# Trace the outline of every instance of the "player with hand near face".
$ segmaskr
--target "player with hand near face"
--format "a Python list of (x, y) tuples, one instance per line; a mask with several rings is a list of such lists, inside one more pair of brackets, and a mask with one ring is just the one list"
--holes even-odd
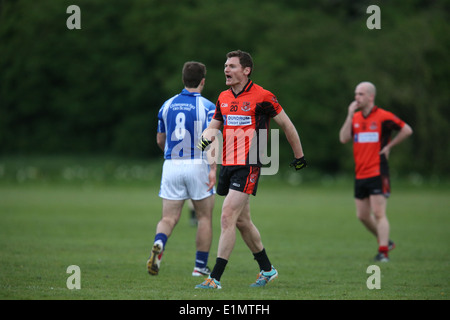
[[(390, 186), (388, 160), (391, 149), (413, 133), (411, 127), (392, 113), (382, 109), (375, 105), (376, 88), (371, 82), (362, 82), (355, 88), (355, 100), (349, 105), (346, 119), (340, 130), (339, 137), (342, 144), (353, 141), (353, 153), (355, 164), (355, 201), (357, 217), (370, 232), (376, 236), (378, 243), (378, 253), (375, 257), (375, 261), (389, 262), (388, 253), (396, 245), (389, 239), (390, 227), (386, 214), (386, 207), (387, 199), (390, 195)], [(397, 135), (391, 140), (392, 131), (398, 131)]]

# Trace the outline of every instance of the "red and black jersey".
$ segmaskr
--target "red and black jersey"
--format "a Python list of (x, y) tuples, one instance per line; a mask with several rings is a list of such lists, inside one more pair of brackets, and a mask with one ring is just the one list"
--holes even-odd
[(390, 112), (374, 106), (368, 116), (364, 117), (361, 111), (356, 112), (353, 117), (352, 124), (353, 148), (355, 167), (356, 179), (363, 179), (381, 175), (389, 175), (387, 160), (385, 156), (379, 154), (382, 148), (388, 144), (390, 140), (392, 132), (400, 130), (406, 123), (397, 117), (397, 116)]
[(273, 94), (250, 80), (239, 94), (234, 94), (231, 88), (221, 93), (216, 104), (216, 109), (213, 118), (223, 122), (223, 142), (222, 165), (252, 165), (261, 166), (260, 157), (260, 147), (267, 147), (265, 146), (259, 146), (260, 134), (265, 134), (267, 139), (269, 132), (269, 120), (279, 114), (283, 109)]

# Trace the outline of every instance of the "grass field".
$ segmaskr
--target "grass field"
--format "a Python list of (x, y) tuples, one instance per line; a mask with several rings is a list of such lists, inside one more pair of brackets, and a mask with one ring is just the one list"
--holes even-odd
[[(160, 217), (161, 207), (157, 186), (106, 186), (58, 184), (0, 184), (0, 299), (55, 299), (184, 300), (354, 300), (423, 300), (448, 300), (450, 292), (450, 203), (449, 190), (411, 188), (395, 190), (388, 204), (388, 214), (391, 224), (391, 236), (398, 246), (391, 254), (391, 262), (381, 265), (381, 289), (368, 290), (366, 283), (368, 278), (367, 267), (374, 264), (372, 260), (377, 250), (376, 242), (355, 217), (351, 186), (339, 187), (284, 187), (263, 182), (257, 196), (251, 198), (252, 216), (261, 233), (268, 255), (279, 272), (279, 278), (265, 288), (254, 289), (247, 286), (257, 278), (257, 264), (239, 236), (229, 263), (222, 278), (222, 291), (197, 291), (193, 287), (204, 279), (191, 277), (195, 251), (195, 228), (189, 225), (187, 209), (168, 242), (160, 273), (157, 277), (147, 275), (146, 262), (153, 239), (156, 224)], [(214, 264), (220, 227), (220, 210), (223, 198), (217, 197), (214, 215), (214, 239), (209, 262), (211, 268)], [(79, 265), (81, 273), (81, 290), (68, 290), (66, 282), (71, 274), (66, 272), (69, 265)]]

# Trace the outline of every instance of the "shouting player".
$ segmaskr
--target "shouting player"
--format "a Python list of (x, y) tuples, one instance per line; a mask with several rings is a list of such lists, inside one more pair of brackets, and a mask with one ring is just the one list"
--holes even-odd
[(204, 131), (200, 145), (201, 149), (205, 149), (213, 141), (217, 131), (223, 126), (223, 143), (222, 162), (217, 189), (219, 195), (226, 196), (223, 203), (221, 219), (221, 233), (219, 241), (216, 263), (210, 275), (203, 283), (195, 287), (202, 289), (221, 289), (220, 281), (235, 244), (237, 228), (246, 244), (252, 253), (259, 266), (260, 271), (256, 281), (250, 286), (257, 287), (262, 287), (277, 277), (278, 273), (271, 263), (263, 245), (259, 231), (253, 223), (250, 214), (249, 195), (256, 195), (261, 166), (259, 144), (259, 134), (268, 134), (270, 120), (272, 117), (285, 133), (294, 155), (294, 159), (291, 164), (297, 170), (307, 167), (300, 139), (296, 129), (274, 95), (249, 79), (253, 69), (252, 57), (248, 53), (238, 50), (227, 53), (224, 71), (227, 85), (229, 89), (221, 93), (216, 104), (215, 113), (208, 129)]

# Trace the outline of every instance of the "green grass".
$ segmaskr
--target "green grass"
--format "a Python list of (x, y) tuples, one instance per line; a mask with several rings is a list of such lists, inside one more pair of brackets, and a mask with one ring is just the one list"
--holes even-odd
[[(217, 291), (194, 290), (194, 286), (204, 280), (190, 276), (193, 267), (195, 250), (195, 228), (189, 226), (187, 208), (167, 245), (159, 276), (147, 275), (146, 263), (161, 210), (161, 200), (157, 197), (158, 187), (150, 184), (105, 186), (84, 184), (22, 184), (12, 183), (0, 184), (0, 299), (61, 299), (214, 300), (282, 300), (379, 299), (386, 300), (449, 299), (450, 277), (450, 200), (448, 190), (424, 188), (407, 188), (395, 190), (388, 204), (388, 214), (391, 224), (391, 235), (398, 247), (390, 254), (391, 262), (381, 265), (381, 290), (369, 290), (366, 285), (368, 266), (374, 264), (372, 259), (377, 249), (376, 241), (355, 217), (351, 185), (340, 187), (285, 187), (262, 180), (257, 196), (251, 198), (252, 216), (261, 233), (268, 255), (280, 274), (276, 281), (261, 289), (248, 288), (249, 284), (255, 280), (258, 271), (256, 263), (239, 235), (231, 258), (221, 281), (224, 289)], [(210, 268), (214, 264), (220, 230), (220, 210), (223, 198), (218, 196), (214, 213), (214, 238), (209, 263)], [(66, 270), (69, 265), (78, 265), (81, 270), (81, 290), (69, 290), (65, 284), (69, 275)]]

